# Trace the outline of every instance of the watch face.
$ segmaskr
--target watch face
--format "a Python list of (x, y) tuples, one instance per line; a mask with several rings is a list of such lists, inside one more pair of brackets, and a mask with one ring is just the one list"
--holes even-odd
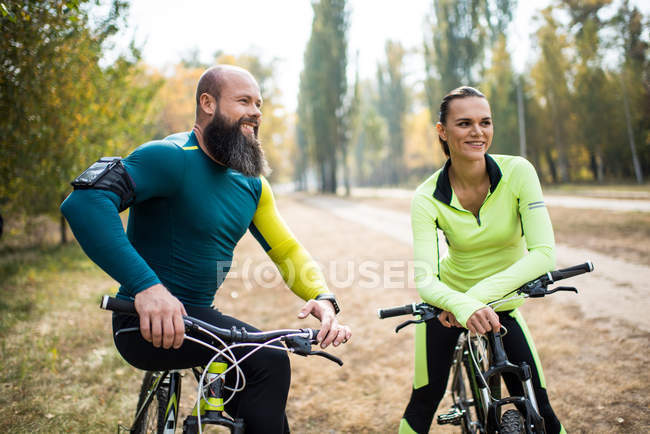
[(75, 181), (80, 183), (87, 184), (92, 184), (106, 168), (109, 163), (107, 162), (96, 162), (82, 173), (82, 174), (77, 177)]

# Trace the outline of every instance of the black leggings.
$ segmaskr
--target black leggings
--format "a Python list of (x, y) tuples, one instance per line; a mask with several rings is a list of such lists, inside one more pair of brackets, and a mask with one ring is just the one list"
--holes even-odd
[[(290, 383), (290, 366), (288, 356), (285, 351), (262, 348), (243, 361), (240, 365), (246, 378), (246, 386), (243, 391), (238, 392), (226, 406), (226, 411), (230, 416), (244, 419), (247, 433), (288, 433), (289, 429), (285, 413), (285, 409)], [(167, 349), (157, 348), (143, 339), (139, 332), (122, 333), (115, 338), (115, 345), (124, 359), (136, 368), (153, 371), (160, 370), (183, 369), (204, 365), (214, 356), (214, 352), (194, 342), (184, 341), (180, 349)], [(260, 331), (255, 328), (230, 316), (224, 315), (213, 308), (185, 306), (188, 315), (222, 328), (243, 327), (250, 331)], [(139, 327), (139, 319), (133, 316), (113, 313), (113, 331), (129, 327)], [(239, 360), (254, 347), (233, 349), (233, 353)], [(227, 385), (234, 386), (235, 375), (227, 375)]]
[[(446, 328), (436, 319), (422, 324), (416, 333), (416, 339), (422, 339), (421, 333), (426, 329), (426, 354), (418, 353), (418, 347), (416, 343), (416, 376), (410, 400), (404, 413), (401, 432), (410, 432), (405, 425), (405, 421), (411, 430), (420, 433), (428, 433), (436, 410), (445, 392), (452, 362), (455, 344), (463, 328)], [(533, 386), (541, 415), (544, 419), (547, 433), (551, 434), (560, 433), (562, 428), (549, 402), (541, 369), (534, 345), (521, 314), (517, 310), (509, 312), (498, 312), (501, 324), (507, 329), (503, 342), (509, 360), (516, 364), (526, 362), (531, 368)], [(504, 381), (510, 394), (520, 396), (524, 394), (521, 382), (513, 375), (504, 375)]]

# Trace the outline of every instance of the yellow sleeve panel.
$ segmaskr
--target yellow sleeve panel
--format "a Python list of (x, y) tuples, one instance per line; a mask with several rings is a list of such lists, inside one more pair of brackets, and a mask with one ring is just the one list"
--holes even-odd
[(276, 265), (286, 283), (295, 294), (305, 300), (313, 299), (320, 294), (329, 292), (325, 279), (319, 267), (307, 251), (296, 239), (278, 212), (270, 185), (266, 179), (262, 177), (262, 189), (257, 209), (253, 217), (253, 221), (250, 228), (251, 232), (262, 246)]

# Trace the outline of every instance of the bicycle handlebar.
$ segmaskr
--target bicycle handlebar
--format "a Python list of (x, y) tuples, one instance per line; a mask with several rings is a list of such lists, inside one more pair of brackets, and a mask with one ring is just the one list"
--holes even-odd
[(378, 315), (380, 319), (409, 314), (412, 314), (416, 309), (415, 303), (407, 304), (407, 305), (389, 308), (382, 309), (378, 309)]
[[(549, 272), (535, 279), (528, 282), (512, 292), (524, 293), (531, 297), (542, 297), (560, 290), (569, 290), (577, 292), (576, 288), (561, 287), (551, 290), (547, 290), (548, 285), (560, 280), (593, 271), (595, 267), (590, 260), (585, 263)], [(417, 321), (409, 321), (397, 327), (397, 331), (404, 325), (425, 321), (436, 316), (440, 313), (440, 309), (426, 303), (413, 304), (388, 308), (378, 309), (378, 315), (380, 319), (410, 314), (421, 315), (421, 319)]]
[[(272, 339), (292, 334), (298, 334), (309, 339), (314, 343), (317, 335), (320, 330), (312, 329), (293, 329), (275, 330), (267, 332), (250, 332), (243, 328), (233, 327), (229, 329), (218, 327), (193, 317), (189, 316), (182, 316), (186, 327), (190, 331), (198, 331), (202, 328), (214, 334), (225, 341), (243, 343), (264, 343)], [(138, 315), (133, 302), (128, 300), (119, 299), (104, 294), (100, 306), (103, 309), (125, 314)]]
[(578, 275), (584, 273), (593, 271), (594, 269), (593, 263), (590, 260), (584, 263), (563, 269), (554, 271), (550, 273), (552, 278), (553, 282)]
[(553, 292), (545, 290), (547, 286), (558, 281), (585, 273), (593, 271), (594, 267), (591, 261), (584, 262), (585, 263), (554, 271), (549, 272), (523, 285), (516, 290), (516, 292), (527, 294), (532, 297), (541, 297)]

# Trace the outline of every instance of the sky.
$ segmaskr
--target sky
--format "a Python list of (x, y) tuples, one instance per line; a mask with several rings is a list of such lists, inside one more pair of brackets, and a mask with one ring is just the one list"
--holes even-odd
[[(131, 0), (127, 30), (120, 35), (124, 45), (133, 38), (142, 47), (145, 62), (162, 69), (177, 62), (191, 51), (198, 49), (202, 61), (210, 63), (218, 50), (235, 55), (254, 51), (266, 61), (277, 58), (277, 82), (282, 94), (282, 102), (287, 110), (294, 111), (297, 101), (299, 76), (302, 69), (304, 51), (310, 35), (313, 15), (310, 0), (247, 0), (242, 2), (230, 0)], [(348, 0), (350, 14), (348, 72), (353, 75), (355, 52), (359, 54), (358, 65), (360, 78), (372, 78), (376, 74), (377, 62), (383, 60), (385, 41), (389, 39), (400, 41), (404, 47), (421, 49), (423, 40), (422, 27), (425, 18), (431, 9), (432, 0)], [(510, 31), (509, 43), (515, 69), (521, 72), (530, 58), (530, 35), (534, 29), (531, 19), (535, 12), (548, 4), (549, 0), (520, 0)], [(423, 76), (423, 62), (420, 55), (411, 55), (407, 70), (414, 83)]]

